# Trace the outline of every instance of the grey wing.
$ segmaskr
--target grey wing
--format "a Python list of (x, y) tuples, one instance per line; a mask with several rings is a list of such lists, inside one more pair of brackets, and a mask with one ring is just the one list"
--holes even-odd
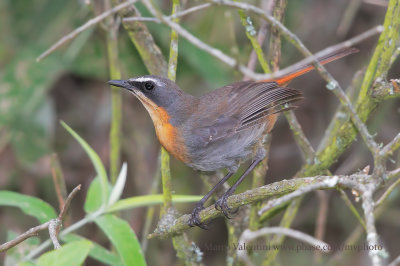
[[(296, 108), (288, 104), (303, 98), (302, 93), (295, 89), (284, 87), (279, 87), (277, 83), (273, 82), (256, 82), (248, 81), (237, 83), (220, 88), (213, 92), (213, 97), (220, 97), (229, 99), (228, 103), (221, 104), (219, 111), (219, 115), (215, 116), (215, 112), (210, 112), (210, 116), (202, 121), (203, 127), (194, 129), (192, 133), (203, 146), (235, 134), (241, 131), (258, 125), (266, 122), (266, 117), (283, 111)], [(207, 105), (204, 110), (207, 111)]]

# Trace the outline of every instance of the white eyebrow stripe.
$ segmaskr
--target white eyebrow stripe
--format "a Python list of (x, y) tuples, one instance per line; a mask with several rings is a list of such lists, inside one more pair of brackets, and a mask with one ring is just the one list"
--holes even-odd
[(151, 81), (158, 85), (158, 86), (162, 86), (162, 85), (158, 80), (148, 77), (140, 77), (132, 79), (133, 81), (142, 82)]

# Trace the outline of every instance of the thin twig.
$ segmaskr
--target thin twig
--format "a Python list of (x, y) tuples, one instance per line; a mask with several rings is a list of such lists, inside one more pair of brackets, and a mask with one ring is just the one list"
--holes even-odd
[(375, 208), (382, 204), (388, 197), (393, 191), (400, 183), (400, 179), (398, 179), (392, 184), (390, 186), (382, 195), (376, 202), (375, 207)]
[(75, 29), (75, 30), (68, 34), (63, 37), (49, 48), (49, 49), (44, 52), (38, 57), (36, 59), (37, 63), (53, 52), (62, 45), (67, 42), (73, 39), (82, 32), (100, 22), (109, 16), (113, 14), (114, 14), (120, 10), (125, 8), (137, 2), (137, 0), (129, 0), (127, 1), (122, 3), (109, 10), (106, 11), (99, 15), (94, 18), (91, 19), (81, 26)]
[(387, 179), (389, 180), (393, 178), (399, 177), (400, 175), (400, 168), (397, 168), (397, 169), (390, 171), (387, 173)]
[(339, 176), (334, 176), (329, 179), (328, 179), (323, 182), (312, 184), (311, 185), (300, 188), (293, 192), (282, 197), (270, 200), (258, 213), (260, 215), (272, 208), (275, 207), (282, 205), (287, 202), (290, 201), (295, 198), (310, 192), (324, 188), (334, 187), (338, 184), (339, 180)]
[(304, 131), (303, 131), (301, 126), (297, 119), (296, 115), (295, 115), (294, 111), (290, 110), (291, 111), (285, 111), (284, 114), (289, 124), (290, 128), (297, 143), (307, 164), (311, 164), (314, 162), (315, 154), (314, 150), (311, 144), (305, 135)]
[(398, 135), (390, 142), (384, 147), (380, 150), (380, 156), (384, 157), (382, 158), (386, 158), (389, 156), (393, 154), (393, 152), (400, 148), (400, 133), (398, 133)]
[(65, 180), (61, 167), (58, 157), (56, 153), (55, 153), (51, 155), (51, 171), (57, 197), (59, 204), (61, 210), (65, 203), (65, 199), (67, 196), (67, 192), (65, 182)]
[(69, 195), (66, 199), (65, 204), (60, 213), (58, 217), (47, 222), (43, 224), (32, 228), (27, 231), (16, 238), (10, 241), (0, 245), (0, 252), (3, 252), (17, 245), (30, 237), (37, 236), (39, 232), (48, 229), (50, 237), (53, 243), (55, 249), (59, 248), (61, 247), (59, 243), (57, 238), (60, 227), (64, 219), (69, 206), (73, 198), (80, 189), (82, 185), (78, 185)]
[(32, 228), (20, 235), (16, 238), (1, 245), (0, 248), (0, 252), (2, 252), (6, 251), (11, 248), (17, 245), (27, 239), (31, 237), (39, 235), (38, 234), (38, 232), (48, 229), (48, 227), (50, 223), (50, 221), (48, 221), (48, 222)]
[(72, 200), (76, 194), (81, 189), (81, 185), (79, 184), (78, 186), (74, 188), (72, 192), (70, 193), (65, 202), (65, 204), (62, 209), (58, 217), (58, 219), (62, 221), (64, 220), (68, 209)]
[(143, 2), (146, 6), (152, 15), (156, 17), (165, 24), (175, 31), (182, 37), (186, 39), (194, 45), (200, 49), (205, 51), (213, 56), (217, 58), (226, 64), (231, 67), (237, 67), (243, 74), (248, 75), (253, 78), (255, 78), (255, 73), (246, 67), (242, 65), (238, 65), (237, 61), (233, 58), (227, 55), (220, 50), (210, 46), (200, 40), (192, 34), (177, 23), (173, 21), (167, 17), (160, 14), (154, 8), (150, 1), (144, 0)]
[[(169, 19), (173, 19), (180, 18), (189, 14), (202, 10), (211, 6), (211, 4), (210, 3), (206, 3), (204, 4), (198, 5), (187, 9), (176, 13), (166, 17)], [(142, 21), (146, 22), (147, 21), (152, 22), (161, 23), (161, 20), (157, 19), (159, 18), (147, 17), (140, 17), (134, 16), (136, 17), (127, 17), (123, 19), (124, 23), (126, 21)]]
[(379, 250), (376, 248), (379, 244), (379, 238), (376, 229), (375, 225), (374, 208), (374, 203), (372, 195), (374, 190), (373, 185), (369, 185), (365, 187), (365, 188), (362, 194), (362, 205), (364, 212), (366, 222), (367, 238), (368, 245), (374, 247), (368, 251), (371, 259), (374, 266), (378, 266), (383, 265), (383, 250)]

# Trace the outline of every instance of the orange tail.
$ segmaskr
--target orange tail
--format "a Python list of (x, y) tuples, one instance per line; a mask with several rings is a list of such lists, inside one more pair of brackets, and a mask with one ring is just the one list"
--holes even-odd
[[(307, 73), (315, 68), (311, 63), (301, 66), (300, 66), (300, 67), (292, 72), (281, 77), (277, 77), (270, 79), (260, 81), (263, 82), (271, 82), (273, 81), (277, 83), (282, 86), (288, 83), (293, 79), (306, 73)], [(355, 48), (346, 48), (334, 52), (318, 59), (319, 62), (323, 65), (331, 62), (346, 56), (350, 54), (358, 52), (359, 50)]]

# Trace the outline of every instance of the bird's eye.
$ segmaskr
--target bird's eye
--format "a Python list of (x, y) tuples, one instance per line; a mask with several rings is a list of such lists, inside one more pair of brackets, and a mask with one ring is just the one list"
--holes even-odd
[(144, 86), (146, 90), (150, 90), (154, 89), (154, 84), (150, 82), (146, 82), (145, 84), (144, 82)]

